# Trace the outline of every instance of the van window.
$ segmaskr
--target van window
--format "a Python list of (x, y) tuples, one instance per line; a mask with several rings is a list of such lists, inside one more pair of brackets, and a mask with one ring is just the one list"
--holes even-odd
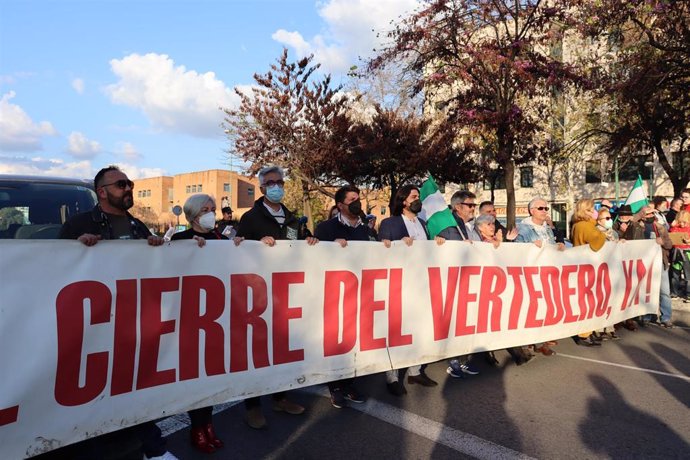
[(2, 179), (0, 183), (0, 239), (57, 239), (61, 225), (71, 216), (92, 209), (96, 202), (96, 194), (89, 188), (79, 183), (43, 183), (39, 181), (17, 181)]

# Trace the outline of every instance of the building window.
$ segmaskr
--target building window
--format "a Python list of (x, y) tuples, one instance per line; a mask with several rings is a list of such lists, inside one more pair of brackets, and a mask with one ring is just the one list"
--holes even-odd
[(199, 184), (197, 190), (200, 194), (202, 191), (202, 184)]
[(520, 186), (523, 188), (533, 188), (533, 169), (530, 165), (529, 167), (524, 167), (520, 168)]
[(651, 177), (651, 167), (645, 165), (645, 163), (651, 160), (651, 155), (636, 155), (623, 162), (623, 164), (619, 166), (619, 181), (633, 181), (637, 180), (639, 174), (643, 180), (649, 180)]
[(230, 192), (230, 184), (228, 183), (224, 183), (223, 186), (223, 191), (226, 192)]
[(585, 168), (585, 175), (586, 183), (602, 183), (601, 166), (601, 161), (597, 160), (592, 160), (590, 161), (586, 161)]
[(151, 191), (150, 189), (146, 191), (147, 195), (147, 197), (150, 197), (151, 195)]
[(187, 194), (191, 193), (191, 188), (188, 184), (186, 187), (186, 192)]
[(387, 210), (386, 206), (381, 206), (380, 211), (380, 213), (382, 216), (387, 214), (386, 213)]
[(192, 185), (191, 187), (191, 191), (192, 193), (196, 193), (197, 191), (197, 187), (196, 185)]

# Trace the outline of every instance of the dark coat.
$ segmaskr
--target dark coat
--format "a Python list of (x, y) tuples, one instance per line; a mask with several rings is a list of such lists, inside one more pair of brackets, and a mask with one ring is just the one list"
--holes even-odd
[(349, 241), (372, 241), (369, 232), (369, 227), (365, 224), (358, 225), (357, 227), (352, 227), (342, 224), (337, 216), (333, 218), (322, 222), (315, 228), (315, 237), (322, 241), (334, 241), (337, 239), (343, 239)]
[[(392, 216), (383, 220), (380, 225), (378, 235), (379, 241), (386, 240), (401, 240), (402, 238), (410, 236), (408, 232), (402, 216), (398, 215), (399, 216)], [(426, 223), (423, 219), (419, 219), (426, 234), (427, 239), (429, 239), (429, 234), (427, 228)]]
[(264, 237), (269, 236), (277, 240), (291, 240), (304, 239), (304, 235), (300, 235), (300, 226), (298, 220), (293, 213), (280, 203), (285, 215), (285, 220), (283, 224), (279, 224), (275, 218), (266, 208), (264, 204), (264, 196), (255, 201), (254, 206), (241, 217), (237, 230), (237, 237), (242, 237), (248, 240), (260, 240)]
[[(112, 228), (105, 213), (101, 210), (100, 205), (96, 205), (91, 211), (77, 214), (68, 219), (63, 225), (60, 231), (59, 239), (77, 239), (84, 234), (89, 234), (100, 235), (102, 239), (107, 240), (113, 239)], [(130, 231), (132, 239), (146, 239), (151, 236), (151, 232), (144, 223), (137, 219), (127, 212), (127, 217), (130, 222)]]

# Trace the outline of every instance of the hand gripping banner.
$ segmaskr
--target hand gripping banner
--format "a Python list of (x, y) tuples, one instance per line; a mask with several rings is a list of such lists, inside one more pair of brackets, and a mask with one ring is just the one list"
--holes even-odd
[(25, 458), (90, 437), (199, 407), (356, 376), (432, 362), (477, 351), (501, 349), (571, 336), (657, 310), (662, 269), (660, 247), (652, 241), (609, 242), (597, 253), (585, 246), (558, 252), (554, 247), (539, 248), (532, 244), (506, 243), (497, 249), (486, 243), (447, 242), (443, 245), (417, 241), (410, 248), (397, 241), (390, 249), (376, 242), (350, 242), (346, 248), (325, 241), (311, 247), (302, 242), (279, 241), (274, 248), (247, 240), (238, 247), (227, 241), (210, 241), (201, 249), (191, 239), (151, 248), (141, 241), (103, 241), (91, 248), (74, 241), (0, 241), (2, 259), (0, 280), (0, 458)]

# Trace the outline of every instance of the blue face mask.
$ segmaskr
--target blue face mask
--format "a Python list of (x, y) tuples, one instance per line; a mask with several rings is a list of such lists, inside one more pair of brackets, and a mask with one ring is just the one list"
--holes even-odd
[(284, 195), (284, 189), (278, 185), (273, 185), (266, 188), (266, 193), (265, 195), (268, 200), (273, 203), (280, 203)]

